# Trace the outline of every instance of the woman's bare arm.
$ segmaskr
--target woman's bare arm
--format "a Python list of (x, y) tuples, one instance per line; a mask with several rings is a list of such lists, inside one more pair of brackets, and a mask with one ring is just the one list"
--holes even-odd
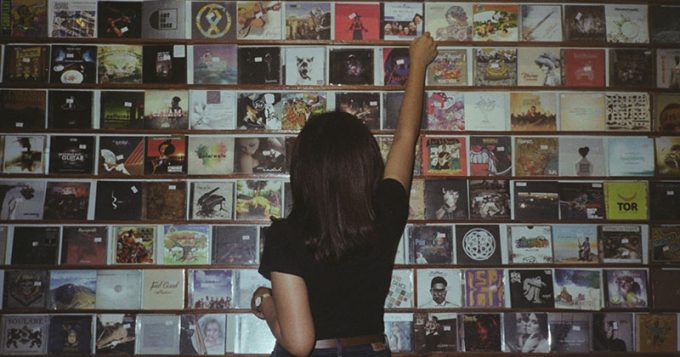
[(437, 55), (436, 44), (427, 31), (425, 34), (412, 41), (409, 50), (410, 68), (403, 101), (401, 105), (399, 116), (393, 142), (385, 165), (384, 178), (391, 178), (400, 182), (408, 192), (410, 187), (415, 156), (414, 150), (419, 134), (421, 122), (425, 75), (426, 69), (429, 64)]

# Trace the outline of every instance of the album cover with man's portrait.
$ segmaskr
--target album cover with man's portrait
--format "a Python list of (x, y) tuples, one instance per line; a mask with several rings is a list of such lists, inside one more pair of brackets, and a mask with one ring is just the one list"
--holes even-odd
[(426, 180), (424, 188), (425, 198), (425, 219), (432, 220), (460, 220), (468, 218), (468, 197), (467, 180), (440, 179), (436, 180)]

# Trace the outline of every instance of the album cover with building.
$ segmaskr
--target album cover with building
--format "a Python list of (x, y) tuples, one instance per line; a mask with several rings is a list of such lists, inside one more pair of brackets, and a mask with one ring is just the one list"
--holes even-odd
[(445, 3), (427, 2), (425, 5), (425, 16), (427, 20), (425, 23), (425, 28), (432, 36), (437, 41), (472, 41), (472, 29), (473, 11), (472, 4), (459, 2), (455, 3)]
[(90, 191), (91, 182), (87, 181), (47, 181), (43, 219), (50, 220), (88, 220)]
[(38, 129), (45, 128), (46, 102), (47, 90), (4, 89), (0, 91), (0, 109), (6, 116), (0, 123), (0, 128), (5, 129)]
[(115, 83), (128, 84), (137, 84), (142, 83), (142, 64), (143, 46), (139, 45), (100, 45), (97, 47), (98, 79), (98, 83), (103, 84)]
[(142, 25), (142, 4), (134, 1), (103, 1), (98, 3), (97, 20), (97, 38), (112, 38), (116, 39), (131, 38), (140, 38)]
[(473, 39), (476, 41), (518, 41), (519, 35), (519, 5), (515, 4), (495, 4), (475, 3), (473, 6), (473, 26), (474, 32)]
[(96, 83), (97, 77), (96, 73), (97, 47), (84, 45), (51, 45), (50, 83), (71, 85), (74, 84), (89, 84)]
[(94, 109), (93, 91), (87, 91), (78, 90), (70, 91), (62, 91), (56, 90), (48, 92), (48, 109), (47, 122), (48, 128), (61, 129), (85, 129), (92, 128)]
[(456, 263), (462, 265), (488, 265), (501, 264), (502, 259), (501, 254), (500, 233), (500, 229), (498, 225), (455, 225), (456, 245)]
[(409, 225), (406, 229), (406, 235), (409, 248), (409, 262), (417, 264), (433, 264), (454, 263), (453, 229), (448, 225)]
[(510, 219), (511, 215), (511, 210), (509, 182), (506, 180), (469, 180), (470, 219)]
[(554, 308), (553, 281), (552, 269), (512, 269), (508, 271), (508, 276), (510, 295), (510, 303), (513, 308), (527, 308), (531, 309), (550, 308)]

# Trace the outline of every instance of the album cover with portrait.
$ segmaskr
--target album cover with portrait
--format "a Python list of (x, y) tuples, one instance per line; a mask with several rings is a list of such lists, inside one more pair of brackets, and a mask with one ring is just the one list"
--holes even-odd
[(147, 90), (144, 94), (144, 129), (188, 129), (188, 110), (184, 108), (189, 108), (189, 90)]
[(507, 130), (509, 113), (509, 95), (505, 92), (494, 92), (489, 91), (485, 92), (465, 92), (464, 96), (466, 123), (466, 130), (493, 131), (503, 131)]
[(553, 254), (554, 262), (558, 264), (598, 264), (599, 250), (597, 225), (593, 224), (557, 224), (552, 226), (553, 240)]
[(380, 40), (380, 33), (381, 11), (379, 3), (335, 3), (334, 6), (335, 15), (334, 20), (334, 40), (345, 41), (351, 40), (355, 41), (370, 40)]
[(211, 262), (215, 264), (232, 264), (247, 265), (256, 264), (259, 260), (259, 244), (258, 231), (257, 227), (241, 225), (222, 225), (218, 226), (213, 226), (212, 237), (212, 257)]
[(606, 24), (605, 9), (604, 5), (564, 5), (564, 12), (565, 40), (573, 41), (594, 42), (599, 42), (604, 43), (606, 40)]
[(550, 353), (550, 338), (548, 322), (548, 313), (542, 312), (517, 312), (513, 313), (507, 313), (503, 314), (503, 352), (538, 353)]
[(592, 332), (593, 350), (599, 352), (630, 352), (635, 351), (634, 338), (635, 327), (634, 322), (634, 317), (633, 313), (611, 313), (613, 312), (603, 313), (599, 312), (593, 314), (592, 327)]
[(559, 168), (559, 176), (581, 176), (585, 177), (592, 176), (605, 176), (606, 170), (606, 166), (604, 152), (604, 143), (602, 137), (569, 137), (561, 136), (559, 139), (559, 152), (558, 156)]
[(142, 182), (136, 181), (98, 181), (96, 187), (95, 220), (137, 220), (141, 219), (142, 207), (142, 195), (143, 187)]
[(90, 191), (91, 182), (87, 181), (65, 181), (67, 182), (47, 181), (43, 219), (48, 220), (87, 220), (88, 218)]
[(135, 1), (102, 1), (98, 3), (97, 34), (97, 38), (112, 38), (116, 39), (129, 38), (141, 38), (142, 16), (142, 3)]
[(406, 235), (409, 248), (409, 262), (417, 264), (433, 264), (454, 263), (453, 231), (451, 225), (409, 225), (406, 229)]
[(201, 84), (236, 84), (238, 72), (237, 67), (238, 62), (236, 45), (197, 44), (188, 46), (189, 70), (188, 83)]
[(552, 269), (510, 269), (508, 273), (510, 296), (510, 303), (513, 308), (527, 308), (531, 309), (554, 308), (553, 281)]
[(541, 220), (557, 220), (559, 216), (559, 184), (554, 181), (514, 181), (514, 188), (513, 193), (514, 201), (513, 218), (516, 220), (530, 220), (534, 219)]
[(417, 308), (436, 309), (462, 307), (462, 286), (461, 273), (459, 269), (419, 269), (416, 271), (417, 291)]
[(509, 220), (511, 216), (510, 192), (508, 180), (469, 180), (470, 214), (470, 219), (504, 219)]
[(647, 269), (604, 269), (604, 275), (603, 277), (605, 286), (604, 293), (605, 305), (607, 308), (618, 309), (645, 308), (649, 306), (648, 288), (647, 277), (649, 273)]
[(403, 86), (408, 78), (410, 62), (408, 48), (400, 47), (387, 47), (382, 49), (383, 86)]
[(48, 345), (48, 355), (66, 355), (70, 354), (79, 355), (87, 355), (92, 353), (92, 315), (54, 315), (50, 317), (50, 323)]
[(523, 136), (519, 137), (515, 137), (515, 162), (514, 167), (516, 176), (558, 176), (559, 158), (558, 152), (559, 142), (557, 137), (532, 137)]
[(462, 336), (461, 350), (467, 352), (501, 352), (501, 314), (495, 313), (488, 313), (486, 314), (464, 314), (460, 319), (459, 325), (462, 330)]
[(225, 269), (194, 269), (189, 271), (189, 278), (188, 301), (189, 307), (193, 309), (199, 309), (222, 310), (234, 307), (235, 274), (233, 270)]
[(386, 340), (390, 347), (391, 352), (411, 352), (415, 351), (414, 346), (413, 326), (414, 315), (410, 313), (386, 313), (384, 316), (384, 333), (386, 337)]
[(438, 136), (433, 136), (427, 135), (422, 137), (420, 145), (421, 147), (423, 160), (422, 167), (422, 174), (429, 176), (464, 176), (467, 172), (467, 153), (466, 137)]
[(487, 47), (482, 48), (475, 48), (474, 55), (474, 85), (479, 86), (513, 86), (517, 85), (517, 48)]
[(115, 239), (113, 247), (113, 255), (112, 264), (153, 264), (155, 261), (155, 256), (156, 226), (142, 226), (136, 225), (134, 226), (114, 226), (113, 237)]
[(41, 129), (45, 127), (46, 102), (47, 90), (4, 89), (0, 91), (0, 110), (4, 115), (3, 120), (0, 121), (0, 128), (5, 129)]
[(333, 26), (332, 20), (333, 16), (330, 2), (313, 2), (291, 1), (285, 3), (285, 33), (284, 38), (287, 40), (330, 40)]
[(585, 310), (598, 311), (603, 306), (601, 298), (602, 292), (602, 275), (601, 270), (589, 269), (563, 269), (559, 268), (554, 270), (554, 284), (555, 308), (560, 309)]
[[(467, 67), (469, 55), (467, 49), (439, 48), (438, 53), (434, 60), (427, 68), (426, 80), (428, 85), (447, 86), (466, 86), (468, 83), (468, 72)], [(430, 3), (429, 5), (434, 5)]]
[(365, 124), (370, 129), (380, 129), (381, 115), (382, 110), (381, 103), (381, 93), (377, 92), (335, 92), (335, 110), (338, 111), (346, 112), (355, 116)]
[(420, 353), (441, 352), (453, 352), (457, 351), (458, 345), (458, 314), (454, 313), (426, 313), (415, 313), (413, 316), (413, 334), (415, 346), (415, 351)]
[(381, 10), (382, 16), (380, 25), (381, 29), (382, 39), (387, 40), (411, 40), (422, 34), (423, 30), (423, 4), (412, 2), (399, 2), (391, 3), (381, 3)]
[(560, 208), (560, 220), (589, 220), (591, 219), (600, 220), (605, 218), (605, 207), (603, 187), (602, 183), (582, 182), (560, 182), (559, 202)]
[(424, 188), (425, 206), (425, 219), (434, 220), (459, 220), (468, 218), (468, 193), (466, 180), (446, 180), (440, 179), (438, 180), (426, 180)]
[(96, 83), (97, 76), (96, 72), (97, 46), (75, 45), (53, 45), (51, 48), (51, 60), (50, 83), (57, 84), (89, 84)]
[(60, 136), (55, 135), (50, 137), (50, 151), (49, 174), (90, 174), (94, 173), (95, 150), (95, 136)]
[(342, 84), (355, 85), (374, 85), (375, 81), (374, 58), (375, 56), (373, 48), (330, 48), (328, 54), (328, 58), (329, 84), (334, 85)]
[(427, 115), (425, 119), (425, 128), (429, 130), (454, 131), (461, 131), (465, 130), (465, 118), (464, 97), (463, 93), (455, 92), (437, 92), (429, 91), (425, 93), (427, 97), (426, 106), (426, 111)]
[(520, 13), (521, 25), (520, 32), (522, 41), (558, 42), (563, 40), (562, 31), (562, 7), (557, 4), (553, 5), (537, 4), (520, 4)]
[(456, 263), (462, 265), (488, 265), (501, 264), (502, 259), (501, 257), (500, 230), (499, 225), (463, 225), (455, 224), (456, 246)]
[(460, 2), (448, 3), (425, 2), (425, 16), (427, 20), (425, 23), (425, 28), (432, 36), (437, 41), (472, 41), (472, 27), (473, 13), (472, 4)]
[(187, 167), (186, 153), (187, 149), (187, 138), (183, 136), (157, 136), (155, 137), (146, 137), (145, 172), (151, 175), (180, 174), (185, 174)]
[(142, 72), (143, 68), (142, 64), (143, 46), (139, 45), (97, 45), (98, 83), (103, 84), (113, 83), (134, 84), (142, 83)]
[(518, 25), (519, 21), (519, 5), (515, 4), (493, 4), (475, 3), (473, 6), (473, 21), (474, 35), (473, 37), (475, 41), (517, 41), (519, 33)]
[(238, 65), (238, 84), (281, 84), (281, 47), (245, 47), (239, 46), (237, 51)]
[(680, 95), (672, 93), (653, 93), (653, 116), (656, 130), (665, 133), (680, 132), (680, 120), (676, 120), (676, 114), (680, 109)]
[(236, 4), (232, 1), (199, 1), (191, 3), (191, 7), (192, 15), (191, 38), (195, 40), (197, 39), (218, 40), (234, 40), (236, 36), (237, 21), (236, 14)]
[(553, 262), (552, 235), (551, 226), (547, 225), (507, 225), (508, 247), (508, 259), (510, 264), (549, 264)]
[(607, 42), (612, 43), (649, 43), (648, 5), (622, 4), (607, 4), (605, 7), (606, 28)]
[[(562, 85), (562, 71), (563, 65), (560, 48), (542, 47), (522, 47), (518, 49), (518, 73), (517, 86), (534, 86), (557, 87)], [(532, 5), (522, 5), (526, 7)]]
[(267, 136), (269, 137), (255, 137), (249, 136), (247, 137), (239, 137), (235, 138), (235, 157), (234, 172), (246, 174), (261, 173), (283, 173), (286, 169), (286, 154), (285, 139), (281, 137)]
[(84, 91), (80, 90), (68, 91), (53, 90), (48, 92), (48, 107), (47, 120), (48, 128), (61, 129), (85, 129), (92, 128), (94, 101), (93, 99), (94, 95), (93, 91)]
[(470, 136), (470, 143), (469, 159), (470, 167), (470, 175), (475, 176), (510, 176), (512, 173), (512, 145), (510, 136)]
[(236, 38), (243, 40), (278, 40), (282, 39), (283, 5), (281, 1), (238, 1), (237, 4)]
[(181, 355), (222, 355), (225, 353), (226, 329), (226, 314), (181, 314), (179, 350)]

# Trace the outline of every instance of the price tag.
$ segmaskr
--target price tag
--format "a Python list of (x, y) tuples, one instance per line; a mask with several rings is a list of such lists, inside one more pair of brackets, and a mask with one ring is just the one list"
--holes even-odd
[(132, 103), (128, 101), (126, 101), (125, 103), (124, 101), (124, 106), (128, 108), (132, 107)]
[(129, 31), (128, 27), (124, 27), (119, 30), (123, 33), (125, 33)]
[(602, 184), (600, 183), (596, 183), (592, 184), (592, 187), (595, 188), (601, 188), (602, 186)]
[(248, 235), (243, 235), (242, 238), (242, 240), (250, 240), (250, 236)]
[(629, 240), (625, 238), (621, 240), (621, 243), (624, 244), (628, 244), (629, 242)]
[(23, 122), (17, 122), (16, 124), (15, 122), (15, 127), (22, 128), (23, 128), (24, 124)]
[(662, 251), (666, 252), (667, 251), (671, 249), (667, 246), (664, 246), (662, 249)]
[(95, 243), (99, 243), (102, 242), (102, 237), (94, 237), (94, 241)]
[(72, 104), (74, 103), (74, 99), (71, 97), (72, 98), (67, 98), (66, 101), (67, 104)]
[(574, 331), (581, 331), (581, 327), (576, 325), (573, 325), (572, 328)]
[(120, 160), (124, 159), (124, 155), (120, 154), (116, 156), (117, 161), (118, 160)]
[(124, 324), (123, 323), (123, 327), (127, 329), (127, 328), (131, 328), (131, 325), (128, 323)]
[(132, 186), (131, 189), (132, 192), (136, 194), (137, 192), (138, 194), (138, 188), (137, 190), (136, 186)]
[(30, 63), (30, 61), (31, 63), (30, 58), (24, 57), (23, 59), (22, 57), (22, 62), (25, 63)]
[(672, 196), (674, 195), (674, 191), (670, 190), (668, 191), (666, 191), (666, 195), (668, 196)]
[(176, 185), (169, 185), (168, 188), (170, 190), (176, 190)]
[(540, 149), (543, 150), (548, 150), (548, 145), (542, 144), (541, 146), (540, 144)]
[(527, 183), (525, 182), (516, 182), (516, 186), (519, 187), (526, 187), (527, 185)]
[(261, 12), (259, 12), (255, 14), (255, 17), (258, 19), (262, 17), (263, 15), (263, 13)]
[(378, 102), (376, 101), (370, 101), (369, 104), (371, 106), (377, 106), (378, 104)]
[(263, 58), (261, 57), (255, 57), (254, 60), (254, 62), (258, 63), (263, 61)]
[(35, 247), (39, 245), (39, 242), (35, 241), (33, 243), (32, 241), (32, 246)]
[(32, 284), (35, 286), (42, 286), (42, 282), (40, 281), (36, 281)]
[(143, 243), (143, 239), (141, 238), (136, 238), (134, 239), (135, 243)]
[(404, 59), (398, 59), (396, 62), (397, 65), (403, 65), (405, 63)]
[(173, 53), (174, 57), (179, 58), (184, 58), (186, 54), (185, 53), (185, 46), (183, 45), (174, 45), (173, 49)]
[(445, 325), (444, 327), (443, 325), (443, 330), (446, 331), (451, 331), (451, 326), (449, 325)]
[(504, 146), (499, 146), (501, 147), (496, 147), (496, 150), (499, 152), (504, 152), (505, 150)]
[(87, 149), (87, 145), (85, 144), (80, 144), (79, 147), (79, 149)]

